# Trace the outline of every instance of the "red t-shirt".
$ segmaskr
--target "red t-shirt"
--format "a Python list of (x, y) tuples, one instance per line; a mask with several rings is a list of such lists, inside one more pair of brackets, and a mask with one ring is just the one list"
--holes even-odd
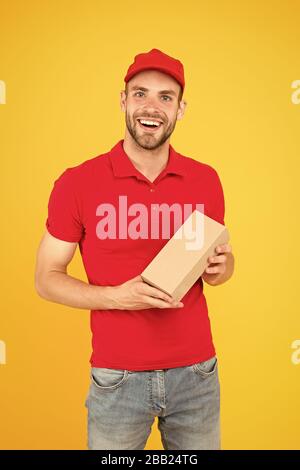
[[(178, 153), (169, 144), (169, 159), (167, 165), (153, 183), (137, 170), (123, 149), (123, 138), (108, 152), (90, 159), (74, 167), (67, 168), (56, 180), (49, 198), (46, 226), (50, 234), (61, 240), (78, 243), (89, 284), (104, 286), (115, 286), (139, 275), (168, 241), (161, 231), (158, 238), (151, 238), (150, 221), (148, 235), (138, 238), (124, 235), (124, 230), (138, 215), (135, 204), (146, 206), (149, 215), (155, 204), (180, 204), (183, 213), (183, 204), (191, 204), (192, 210), (196, 209), (196, 204), (204, 204), (204, 213), (224, 225), (224, 197), (221, 183), (216, 171), (210, 166)], [(141, 310), (91, 310), (92, 352), (90, 360), (91, 366), (132, 370), (131, 371), (171, 368), (184, 366), (209, 359), (215, 353), (206, 301), (203, 291), (203, 282), (201, 276), (182, 299), (185, 307), (165, 309), (153, 308)], [(106, 210), (115, 215), (110, 238), (104, 238)], [(170, 238), (175, 233), (171, 210)]]

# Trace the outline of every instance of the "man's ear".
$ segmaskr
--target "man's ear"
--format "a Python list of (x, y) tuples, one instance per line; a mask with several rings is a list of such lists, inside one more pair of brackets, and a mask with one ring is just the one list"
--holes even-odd
[(125, 112), (126, 108), (126, 94), (125, 90), (121, 90), (120, 95), (120, 106), (122, 111)]
[(185, 100), (181, 100), (179, 106), (177, 113), (177, 120), (181, 120), (183, 118), (185, 111), (185, 110), (187, 106), (187, 102)]

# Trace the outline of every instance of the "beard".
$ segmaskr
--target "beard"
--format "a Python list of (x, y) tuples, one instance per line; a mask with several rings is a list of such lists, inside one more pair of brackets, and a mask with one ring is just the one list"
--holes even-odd
[(160, 135), (156, 135), (151, 133), (143, 132), (138, 123), (136, 119), (132, 119), (126, 110), (126, 126), (131, 136), (137, 144), (144, 149), (153, 150), (158, 148), (170, 137), (174, 130), (176, 125), (176, 119), (172, 122), (165, 128), (165, 121), (163, 122), (162, 127), (163, 131)]

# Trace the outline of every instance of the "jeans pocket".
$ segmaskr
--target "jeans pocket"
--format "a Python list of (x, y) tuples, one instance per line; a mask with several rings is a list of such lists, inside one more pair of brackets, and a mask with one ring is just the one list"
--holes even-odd
[(92, 367), (90, 375), (92, 383), (96, 389), (103, 390), (108, 390), (115, 389), (119, 387), (126, 382), (129, 376), (129, 370), (120, 369), (102, 368)]
[(192, 370), (197, 374), (203, 377), (204, 378), (209, 377), (215, 374), (217, 369), (218, 361), (216, 356), (213, 357), (203, 362), (196, 363), (192, 365)]

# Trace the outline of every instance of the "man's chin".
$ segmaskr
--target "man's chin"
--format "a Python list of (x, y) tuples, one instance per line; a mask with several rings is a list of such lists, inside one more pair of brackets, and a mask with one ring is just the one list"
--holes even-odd
[(142, 135), (140, 136), (136, 136), (136, 141), (140, 147), (141, 147), (148, 150), (155, 149), (161, 145), (162, 141), (163, 140), (154, 135)]
[(161, 146), (162, 144), (162, 142), (158, 141), (160, 142), (153, 142), (139, 143), (140, 147), (146, 150), (155, 150)]
[(128, 131), (133, 139), (137, 145), (146, 150), (154, 150), (160, 147), (169, 138), (169, 134), (157, 132), (153, 133), (147, 132), (134, 127), (129, 126), (126, 121)]

